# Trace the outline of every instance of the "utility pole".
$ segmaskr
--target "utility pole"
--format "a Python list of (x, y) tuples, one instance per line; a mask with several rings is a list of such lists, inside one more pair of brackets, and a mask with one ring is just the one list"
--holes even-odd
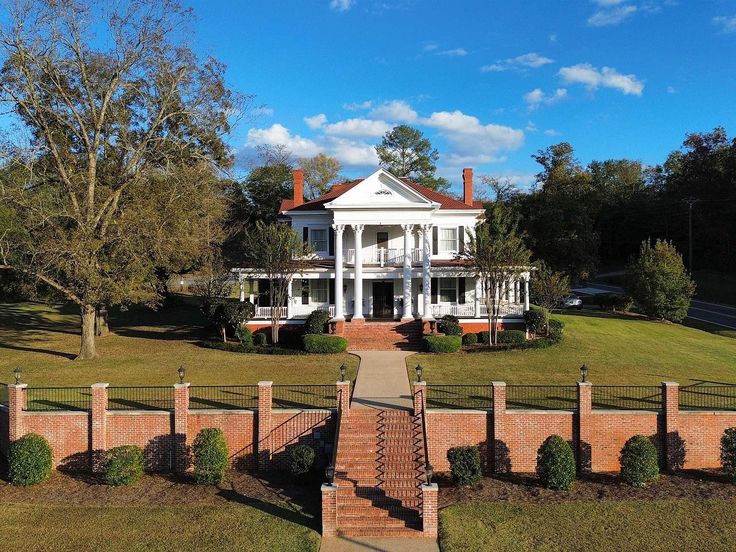
[(692, 275), (693, 269), (693, 243), (692, 222), (692, 218), (693, 208), (694, 204), (700, 200), (691, 196), (682, 200), (687, 203), (688, 207), (688, 218), (689, 240), (689, 256), (688, 254), (689, 270), (690, 274)]

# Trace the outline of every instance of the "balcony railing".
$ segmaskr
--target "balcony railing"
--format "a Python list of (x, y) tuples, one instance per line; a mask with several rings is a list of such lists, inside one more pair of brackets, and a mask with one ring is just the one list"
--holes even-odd
[[(363, 257), (362, 261), (364, 265), (395, 266), (402, 266), (404, 263), (404, 248), (387, 248), (375, 247), (363, 248)], [(346, 249), (343, 258), (346, 265), (355, 265), (355, 249)], [(418, 248), (411, 249), (411, 260), (412, 264), (420, 264), (422, 261), (422, 250)]]

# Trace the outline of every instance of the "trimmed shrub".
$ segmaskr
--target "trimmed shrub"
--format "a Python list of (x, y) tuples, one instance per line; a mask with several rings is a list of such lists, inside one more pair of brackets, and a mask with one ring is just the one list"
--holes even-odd
[(619, 295), (615, 297), (614, 306), (614, 310), (618, 312), (629, 312), (633, 307), (634, 303), (634, 299), (627, 295)]
[(556, 319), (550, 319), (548, 322), (548, 339), (552, 342), (558, 342), (562, 340), (564, 328), (565, 325), (563, 321)]
[(242, 346), (246, 349), (252, 349), (254, 345), (253, 338), (253, 333), (250, 329), (243, 325), (241, 325), (236, 328), (235, 333), (236, 338), (237, 338)]
[(53, 451), (47, 440), (43, 437), (34, 433), (28, 433), (10, 444), (8, 457), (10, 482), (15, 485), (26, 486), (42, 483), (50, 478), (53, 465)]
[(327, 324), (331, 317), (328, 311), (319, 309), (311, 312), (307, 318), (304, 325), (304, 334), (324, 334), (327, 330)]
[(103, 469), (103, 478), (106, 484), (113, 486), (123, 486), (133, 484), (140, 480), (144, 472), (144, 461), (143, 450), (137, 446), (129, 445), (114, 448), (107, 451), (102, 469)]
[(475, 333), (468, 333), (464, 335), (463, 334), (462, 340), (463, 344), (473, 345), (478, 343), (478, 335)]
[(490, 342), (490, 332), (488, 331), (482, 331), (477, 333), (478, 338), (478, 342), (484, 344), (489, 344)]
[(268, 338), (267, 334), (262, 332), (258, 332), (258, 333), (253, 334), (252, 339), (253, 337), (253, 342), (254, 346), (260, 346), (258, 347), (266, 346), (268, 343)]
[(304, 350), (309, 353), (328, 354), (339, 353), (344, 352), (347, 348), (347, 340), (343, 337), (335, 335), (329, 335), (309, 334), (303, 336)]
[(530, 305), (530, 309), (524, 313), (524, 319), (530, 332), (536, 335), (539, 335), (543, 333), (549, 318), (549, 311), (542, 307), (535, 305)]
[(624, 482), (632, 486), (643, 487), (648, 483), (657, 480), (659, 476), (658, 456), (656, 448), (650, 439), (642, 435), (635, 435), (626, 442), (621, 452), (620, 460), (621, 468), (621, 476)]
[(203, 428), (197, 435), (193, 443), (194, 473), (196, 482), (202, 484), (218, 484), (223, 480), (228, 464), (228, 450), (223, 431), (218, 428)]
[(424, 336), (424, 347), (427, 352), (436, 353), (450, 353), (459, 351), (462, 344), (461, 336), (429, 335), (431, 336)]
[(721, 439), (721, 462), (724, 470), (731, 481), (736, 484), (736, 427), (726, 428)]
[(459, 323), (459, 318), (453, 315), (444, 315), (438, 322), (438, 331), (448, 336), (462, 336), (462, 329)]
[(519, 330), (505, 330), (497, 333), (497, 342), (500, 344), (522, 344), (527, 341), (526, 336), (526, 332)]
[(571, 447), (560, 435), (550, 435), (543, 443), (538, 450), (536, 471), (542, 485), (547, 489), (568, 491), (572, 488), (576, 475), (576, 468), (574, 455)]
[(452, 479), (455, 484), (461, 486), (472, 486), (477, 484), (481, 478), (481, 461), (479, 448), (476, 446), (462, 446), (450, 448), (447, 453), (447, 457), (450, 463)]
[(313, 448), (307, 445), (301, 444), (290, 446), (287, 455), (287, 465), (292, 475), (297, 476), (307, 473), (311, 470), (315, 462), (316, 454)]

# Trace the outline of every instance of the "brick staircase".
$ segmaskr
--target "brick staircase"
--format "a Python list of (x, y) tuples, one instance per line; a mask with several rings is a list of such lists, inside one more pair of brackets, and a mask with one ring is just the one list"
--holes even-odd
[(421, 513), (421, 485), (424, 474), (424, 439), (420, 419), (409, 412), (400, 410), (352, 409), (349, 418), (342, 420), (336, 461), (335, 480), (338, 486), (336, 503), (337, 519), (337, 535), (344, 536), (423, 537)]
[(347, 339), (349, 349), (354, 350), (408, 350), (417, 351), (421, 349), (422, 341), (422, 328), (421, 321), (413, 320), (409, 322), (383, 321), (351, 321), (344, 324), (343, 336)]

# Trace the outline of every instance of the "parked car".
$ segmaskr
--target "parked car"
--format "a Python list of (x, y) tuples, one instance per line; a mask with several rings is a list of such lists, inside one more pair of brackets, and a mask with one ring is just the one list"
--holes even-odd
[(571, 294), (562, 300), (562, 308), (568, 309), (573, 308), (580, 310), (583, 306), (583, 301), (579, 296), (575, 294)]

